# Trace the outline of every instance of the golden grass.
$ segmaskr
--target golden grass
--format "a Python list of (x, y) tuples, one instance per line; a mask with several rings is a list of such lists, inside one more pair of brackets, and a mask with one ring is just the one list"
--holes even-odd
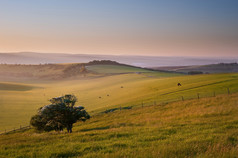
[[(212, 96), (215, 90), (216, 95), (227, 93), (227, 87), (230, 87), (231, 93), (238, 91), (238, 79), (237, 81), (238, 74), (227, 74), (205, 75), (190, 76), (168, 77), (164, 78), (158, 77), (148, 77), (143, 74), (120, 74), (122, 75), (117, 75), (91, 79), (78, 79), (66, 81), (39, 83), (32, 84), (28, 86), (42, 87), (24, 91), (0, 90), (0, 132), (6, 129), (9, 130), (21, 126), (28, 125), (31, 116), (36, 113), (37, 109), (42, 106), (49, 104), (49, 99), (53, 97), (60, 96), (63, 94), (72, 93), (78, 97), (78, 101), (77, 105), (83, 105), (91, 113), (96, 113), (103, 110), (109, 109), (113, 107), (124, 106), (139, 105), (143, 102), (145, 106), (153, 104), (155, 100), (157, 104), (165, 104), (169, 102), (180, 100), (182, 95), (186, 99), (196, 98), (199, 92), (201, 97), (207, 97)], [(182, 83), (182, 87), (177, 86), (178, 81)]]
[(129, 110), (118, 111), (106, 114), (101, 114), (93, 117), (84, 123), (77, 123), (73, 129), (73, 134), (52, 132), (48, 133), (37, 133), (33, 130), (29, 130), (0, 136), (0, 155), (3, 157), (236, 157), (238, 153), (238, 93), (230, 95), (221, 95), (216, 97), (190, 100), (171, 103), (164, 105), (160, 105), (136, 108)]

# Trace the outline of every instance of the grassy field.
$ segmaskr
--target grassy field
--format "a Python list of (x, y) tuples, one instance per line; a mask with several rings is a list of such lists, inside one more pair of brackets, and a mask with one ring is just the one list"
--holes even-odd
[(73, 129), (72, 134), (54, 132), (46, 133), (36, 133), (33, 129), (0, 136), (0, 157), (92, 157), (186, 157), (236, 157), (238, 154), (238, 110), (237, 106), (238, 98), (238, 93), (230, 95), (222, 95), (214, 97), (175, 102), (164, 105), (160, 105), (136, 108), (98, 115), (83, 123), (77, 123)]
[(13, 91), (25, 91), (32, 90), (33, 88), (37, 88), (36, 87), (28, 85), (21, 84), (17, 83), (18, 84), (10, 83), (0, 83), (0, 90)]
[(186, 73), (193, 71), (198, 72), (202, 72), (206, 74), (207, 73), (233, 73), (238, 72), (238, 64), (236, 63), (222, 63), (218, 64), (203, 65), (185, 66), (179, 66), (169, 67), (165, 67), (153, 68), (156, 70), (163, 70), (177, 72)]
[[(78, 101), (77, 105), (83, 105), (92, 114), (114, 107), (136, 105), (141, 106), (143, 101), (144, 106), (154, 104), (164, 104), (175, 101), (180, 100), (182, 95), (185, 100), (195, 98), (197, 97), (197, 93), (199, 93), (200, 97), (206, 97), (213, 96), (214, 91), (217, 95), (227, 93), (227, 87), (229, 87), (231, 93), (238, 92), (238, 74), (222, 74), (210, 75), (182, 76), (177, 74), (167, 73), (167, 75), (160, 75), (161, 73), (154, 72), (152, 76), (148, 76), (143, 73), (136, 74), (138, 73), (121, 74), (97, 78), (61, 81), (51, 81), (43, 83), (36, 83), (29, 85), (25, 84), (13, 83), (6, 85), (6, 83), (0, 83), (6, 88), (0, 88), (0, 132), (27, 125), (29, 124), (30, 117), (35, 114), (38, 108), (48, 104), (50, 98), (63, 95), (63, 94), (72, 93), (78, 97)], [(12, 85), (19, 85), (16, 89), (12, 89)], [(176, 86), (178, 82), (182, 83), (181, 87)], [(38, 87), (36, 88), (26, 89), (25, 87)]]
[(183, 75), (179, 73), (167, 72), (162, 72), (156, 71), (140, 68), (127, 66), (119, 65), (93, 65), (91, 66), (86, 66), (87, 70), (89, 70), (89, 71), (101, 74), (133, 74), (131, 73), (139, 74), (143, 75), (147, 77), (170, 77), (179, 76)]
[(91, 66), (86, 66), (87, 69), (91, 71), (93, 71), (99, 73), (125, 73), (140, 72), (153, 72), (145, 69), (133, 67), (118, 65), (93, 65)]

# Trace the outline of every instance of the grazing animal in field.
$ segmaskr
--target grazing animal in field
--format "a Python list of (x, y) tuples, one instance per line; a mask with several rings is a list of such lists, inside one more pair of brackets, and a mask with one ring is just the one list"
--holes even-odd
[(176, 84), (179, 86), (182, 86), (181, 83)]

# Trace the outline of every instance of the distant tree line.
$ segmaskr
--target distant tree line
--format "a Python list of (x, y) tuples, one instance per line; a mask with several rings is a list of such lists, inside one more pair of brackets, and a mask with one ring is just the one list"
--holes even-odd
[(189, 71), (188, 74), (190, 75), (194, 75), (203, 74), (203, 72), (201, 71)]
[(88, 65), (123, 65), (115, 61), (107, 60), (94, 60), (92, 61), (91, 61), (85, 64)]

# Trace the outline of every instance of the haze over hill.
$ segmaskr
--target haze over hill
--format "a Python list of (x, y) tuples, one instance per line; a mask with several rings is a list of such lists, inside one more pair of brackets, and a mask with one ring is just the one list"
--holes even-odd
[(18, 53), (0, 53), (0, 63), (13, 64), (32, 64), (59, 63), (85, 63), (94, 60), (111, 60), (126, 64), (142, 67), (151, 67), (172, 66), (176, 66), (199, 65), (203, 65), (221, 63), (228, 63), (237, 62), (238, 58), (231, 58), (213, 57), (215, 58), (207, 57), (177, 57), (155, 56), (137, 56), (115, 55), (104, 55), (82, 54), (72, 54), (50, 53), (43, 53), (25, 52), (22, 52)]
[[(134, 73), (139, 74), (150, 77), (154, 76), (150, 73), (157, 72), (155, 73), (161, 77), (164, 77), (173, 75), (180, 75), (177, 73), (170, 73), (162, 72), (157, 70), (153, 71), (149, 69), (132, 66), (131, 65), (121, 64), (117, 62), (108, 60), (96, 60), (86, 63), (74, 63), (52, 64), (40, 64), (36, 65), (26, 64), (0, 64), (0, 81), (10, 82), (30, 82), (35, 81), (33, 82), (50, 81), (56, 81), (82, 79), (89, 79), (108, 76), (115, 75)], [(1, 91), (1, 86), (0, 89)]]
[(165, 71), (169, 71), (183, 73), (193, 74), (210, 73), (231, 73), (238, 72), (238, 64), (236, 63), (221, 63), (217, 64), (203, 65), (183, 66), (179, 66), (161, 67), (157, 67), (151, 68), (155, 70)]

